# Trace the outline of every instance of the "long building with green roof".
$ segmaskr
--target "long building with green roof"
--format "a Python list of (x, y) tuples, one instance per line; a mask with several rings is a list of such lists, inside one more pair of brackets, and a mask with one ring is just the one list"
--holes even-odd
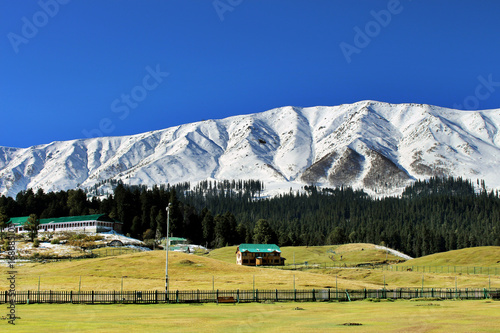
[[(122, 232), (123, 223), (111, 218), (105, 214), (96, 214), (92, 215), (76, 216), (49, 218), (40, 219), (39, 232), (52, 232), (69, 231), (94, 232), (105, 232), (113, 230), (119, 233)], [(17, 233), (27, 232), (23, 226), (27, 223), (29, 216), (23, 217), (14, 217), (10, 219), (9, 226), (14, 226)]]
[(241, 244), (237, 247), (236, 254), (236, 263), (240, 265), (256, 266), (267, 265), (284, 265), (284, 261), (287, 259), (281, 257), (281, 251), (278, 245), (272, 244)]

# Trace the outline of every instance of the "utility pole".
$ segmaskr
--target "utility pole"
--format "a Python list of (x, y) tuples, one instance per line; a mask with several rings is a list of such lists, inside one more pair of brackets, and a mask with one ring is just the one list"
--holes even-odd
[(170, 202), (169, 204), (166, 208), (167, 214), (167, 228), (166, 247), (166, 266), (165, 285), (166, 299), (168, 302), (168, 279), (169, 281), (168, 272), (168, 264), (169, 244), (169, 224), (170, 206), (171, 208)]

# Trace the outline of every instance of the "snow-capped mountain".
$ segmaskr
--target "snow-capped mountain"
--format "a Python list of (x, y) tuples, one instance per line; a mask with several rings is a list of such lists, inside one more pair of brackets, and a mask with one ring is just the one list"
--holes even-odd
[(51, 143), (23, 149), (0, 147), (0, 194), (14, 196), (20, 191), (30, 188), (51, 191), (91, 187), (109, 179), (122, 180), (125, 184), (136, 185), (172, 184), (189, 181), (193, 183), (207, 179), (261, 179), (269, 190), (287, 190), (309, 184), (333, 187), (345, 185), (366, 189), (369, 193), (383, 195), (400, 193), (401, 189), (415, 179), (439, 175), (460, 176), (474, 180), (483, 179), (490, 188), (500, 188), (500, 109), (481, 111), (461, 111), (420, 104), (392, 104), (369, 101), (364, 101), (353, 104), (327, 107), (283, 107), (256, 114), (236, 116), (218, 120), (209, 120), (131, 136), (94, 138)]

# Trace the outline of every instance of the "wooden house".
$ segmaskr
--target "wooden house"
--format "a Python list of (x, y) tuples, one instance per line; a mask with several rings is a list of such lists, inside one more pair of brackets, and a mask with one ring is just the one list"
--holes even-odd
[(237, 247), (236, 254), (236, 263), (240, 265), (257, 266), (266, 265), (264, 266), (273, 265), (283, 265), (286, 259), (281, 257), (281, 250), (277, 245), (273, 244), (241, 244)]

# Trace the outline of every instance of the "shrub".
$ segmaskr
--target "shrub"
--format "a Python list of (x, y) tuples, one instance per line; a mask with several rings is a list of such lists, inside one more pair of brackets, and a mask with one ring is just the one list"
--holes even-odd
[(34, 239), (33, 243), (33, 247), (38, 248), (40, 244), (40, 241), (38, 239)]
[(148, 247), (150, 249), (154, 249), (156, 246), (156, 241), (153, 239), (148, 239), (144, 241), (146, 247)]
[(94, 247), (96, 245), (95, 241), (101, 240), (105, 237), (98, 235), (97, 235), (75, 234), (74, 234), (68, 239), (67, 244), (69, 245), (81, 247), (88, 248)]
[(58, 238), (55, 238), (51, 240), (51, 244), (59, 244), (60, 242)]

